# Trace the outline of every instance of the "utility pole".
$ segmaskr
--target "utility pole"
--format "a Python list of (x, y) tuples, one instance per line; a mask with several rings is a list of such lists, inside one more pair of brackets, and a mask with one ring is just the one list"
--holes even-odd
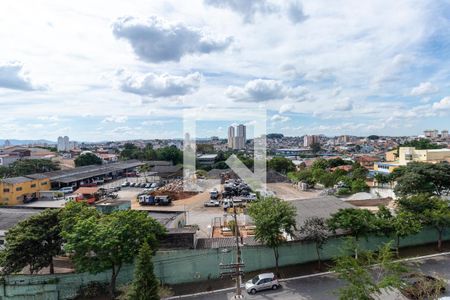
[(241, 253), (239, 241), (240, 237), (239, 228), (237, 220), (237, 214), (236, 207), (234, 204), (234, 200), (233, 203), (233, 207), (235, 226), (235, 233), (237, 254), (236, 257), (237, 258), (236, 265), (236, 294), (235, 298), (238, 299), (242, 298), (241, 289), (241, 273), (240, 269), (241, 259)]
[(234, 235), (235, 233), (236, 249), (236, 262), (229, 264), (220, 264), (220, 268), (225, 270), (221, 272), (221, 277), (230, 276), (235, 277), (236, 283), (236, 294), (232, 299), (243, 299), (241, 288), (241, 276), (243, 275), (243, 271), (240, 269), (244, 267), (244, 265), (242, 262), (241, 255), (240, 240), (240, 236), (239, 229), (237, 221), (237, 210), (232, 199), (233, 211), (233, 216), (235, 224), (235, 230)]

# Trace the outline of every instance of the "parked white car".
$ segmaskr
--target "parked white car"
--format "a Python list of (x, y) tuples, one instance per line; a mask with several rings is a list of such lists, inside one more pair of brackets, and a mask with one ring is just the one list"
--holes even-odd
[(277, 289), (281, 286), (278, 281), (274, 273), (264, 273), (258, 275), (245, 283), (245, 288), (247, 292), (247, 293), (254, 294), (259, 291), (270, 289), (276, 290)]
[(205, 205), (203, 206), (208, 207), (219, 207), (220, 205), (219, 201), (214, 199), (211, 199), (203, 204)]

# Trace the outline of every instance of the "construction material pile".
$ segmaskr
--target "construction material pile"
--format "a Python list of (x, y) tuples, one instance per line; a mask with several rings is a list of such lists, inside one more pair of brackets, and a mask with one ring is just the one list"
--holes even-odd
[(160, 187), (151, 193), (151, 194), (155, 196), (166, 195), (170, 196), (173, 200), (176, 200), (185, 199), (197, 194), (197, 192), (184, 191), (183, 186), (184, 186), (183, 181), (184, 180), (175, 180), (171, 182), (161, 187)]

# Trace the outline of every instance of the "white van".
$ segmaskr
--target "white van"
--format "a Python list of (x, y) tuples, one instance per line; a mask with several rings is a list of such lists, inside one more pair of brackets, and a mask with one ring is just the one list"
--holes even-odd
[(72, 193), (73, 193), (74, 189), (73, 191), (73, 187), (69, 186), (71, 187), (64, 187), (59, 190), (61, 192), (65, 194)]

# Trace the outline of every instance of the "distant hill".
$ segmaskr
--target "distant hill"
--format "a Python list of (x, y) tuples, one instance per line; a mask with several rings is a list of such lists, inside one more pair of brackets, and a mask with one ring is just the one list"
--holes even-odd
[[(25, 140), (9, 139), (11, 145), (19, 145), (38, 144), (45, 144), (43, 143), (52, 144), (56, 144), (56, 142), (47, 140), (39, 139), (41, 140)], [(0, 146), (3, 146), (5, 142), (6, 139), (0, 139)]]

